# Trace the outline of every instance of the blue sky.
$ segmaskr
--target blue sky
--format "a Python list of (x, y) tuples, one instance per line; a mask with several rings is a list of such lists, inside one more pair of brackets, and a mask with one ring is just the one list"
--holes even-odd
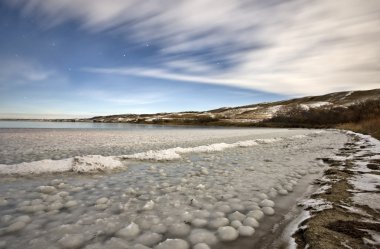
[(380, 2), (375, 0), (302, 1), (224, 0), (217, 1), (207, 0), (180, 1), (168, 0), (159, 1), (115, 0), (102, 1), (90, 0), (5, 0), (0, 3), (0, 117), (51, 117), (86, 116), (128, 113), (148, 113), (193, 110), (205, 110), (226, 106), (237, 106), (307, 95), (315, 95), (337, 91), (379, 88), (380, 49), (378, 42), (380, 35)]

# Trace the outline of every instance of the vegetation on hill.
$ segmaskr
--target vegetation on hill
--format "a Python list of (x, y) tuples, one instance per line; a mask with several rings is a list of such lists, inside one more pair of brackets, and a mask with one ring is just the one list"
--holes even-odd
[(366, 134), (370, 134), (380, 140), (380, 99), (376, 100), (369, 100), (353, 104), (349, 106), (335, 106), (320, 108), (316, 108), (306, 109), (299, 105), (292, 105), (288, 106), (271, 118), (264, 120), (257, 125), (261, 126), (282, 127), (293, 127), (316, 128), (338, 128), (350, 130)]

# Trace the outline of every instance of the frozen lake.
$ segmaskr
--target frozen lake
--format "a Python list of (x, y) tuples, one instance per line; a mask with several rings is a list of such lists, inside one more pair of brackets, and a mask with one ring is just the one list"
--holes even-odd
[(294, 205), (297, 197), (303, 193), (310, 182), (319, 176), (325, 165), (316, 158), (332, 156), (347, 140), (346, 135), (335, 131), (323, 131), (296, 129), (251, 129), (140, 127), (98, 129), (91, 128), (71, 129), (7, 129), (0, 129), (0, 172), (2, 179), (0, 186), (0, 248), (133, 248), (137, 249), (156, 248), (254, 248), (260, 244), (259, 237), (271, 233), (273, 225)]

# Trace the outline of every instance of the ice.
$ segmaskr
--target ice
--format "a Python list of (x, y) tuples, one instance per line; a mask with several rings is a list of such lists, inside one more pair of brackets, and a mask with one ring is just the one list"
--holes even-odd
[(204, 243), (208, 245), (212, 245), (217, 243), (218, 241), (214, 233), (204, 229), (193, 229), (190, 234), (189, 239), (192, 244)]
[(140, 243), (146, 246), (153, 246), (157, 244), (162, 240), (163, 236), (160, 234), (152, 232), (147, 232), (139, 236), (136, 240), (137, 243)]
[[(217, 231), (225, 226), (233, 228), (233, 236), (257, 236), (264, 233), (269, 220), (280, 217), (281, 213), (275, 213), (273, 218), (264, 215), (265, 208), (274, 213), (272, 200), (276, 201), (276, 209), (281, 207), (281, 202), (291, 197), (276, 194), (282, 189), (296, 189), (298, 182), (310, 182), (317, 177), (308, 173), (309, 168), (318, 167), (315, 158), (327, 157), (335, 152), (327, 147), (339, 148), (345, 141), (345, 135), (330, 131), (316, 135), (311, 139), (308, 134), (315, 134), (312, 130), (290, 130), (258, 136), (247, 136), (244, 131), (229, 137), (229, 131), (223, 130), (216, 133), (222, 138), (209, 138), (208, 133), (203, 133), (205, 139), (195, 138), (190, 143), (186, 133), (182, 133), (183, 141), (171, 142), (164, 145), (154, 136), (150, 137), (152, 143), (158, 142), (155, 146), (138, 147), (137, 143), (138, 150), (128, 151), (118, 150), (117, 154), (98, 157), (99, 161), (111, 159), (109, 168), (106, 162), (101, 168), (95, 165), (96, 157), (82, 156), (82, 168), (88, 166), (88, 172), (73, 172), (73, 158), (69, 170), (58, 174), (35, 175), (26, 177), (6, 176), (0, 185), (3, 199), (8, 203), (0, 208), (1, 219), (0, 232), (16, 222), (17, 217), (27, 215), (32, 219), (18, 232), (23, 234), (17, 239), (13, 237), (16, 233), (7, 233), (7, 249), (28, 248), (29, 240), (43, 248), (62, 246), (62, 239), (66, 236), (83, 235), (82, 248), (157, 248), (173, 248), (173, 243), (182, 243), (172, 239), (180, 239), (187, 245), (183, 248), (194, 247), (203, 243), (212, 248), (223, 248), (231, 242), (224, 243), (221, 238), (228, 239), (228, 234), (221, 236)], [(150, 151), (172, 150), (181, 156), (175, 160), (151, 160), (123, 159), (121, 155), (134, 155)], [(172, 139), (171, 134), (165, 133), (167, 138), (159, 137), (167, 141)], [(113, 168), (113, 161), (121, 163), (120, 167)], [(236, 237), (236, 243), (249, 239)], [(308, 135), (297, 139), (291, 137), (295, 135)], [(259, 219), (262, 226), (257, 228)], [(52, 160), (58, 162), (69, 159)], [(253, 226), (257, 232), (252, 233)], [(228, 136), (224, 137), (224, 131)]]
[(84, 244), (85, 240), (83, 235), (81, 234), (67, 234), (57, 242), (65, 249), (74, 249), (79, 248)]
[(259, 210), (252, 210), (254, 211), (250, 211), (247, 215), (248, 217), (252, 217), (256, 219), (258, 221), (260, 221), (264, 216), (264, 215), (263, 211)]
[(264, 199), (264, 200), (260, 202), (260, 206), (263, 207), (274, 207), (275, 205), (276, 204), (272, 201), (268, 199)]
[(131, 240), (137, 237), (137, 236), (140, 232), (139, 226), (133, 222), (124, 228), (120, 230), (116, 233), (117, 236), (127, 240)]
[(193, 248), (194, 249), (210, 249), (210, 248), (207, 244), (203, 243), (198, 243), (200, 244), (196, 244)]
[(250, 226), (240, 226), (239, 228), (238, 226), (238, 231), (240, 236), (246, 236), (248, 237), (253, 235), (255, 231), (255, 229)]
[(226, 218), (222, 217), (214, 219), (210, 222), (209, 227), (216, 229), (223, 226), (227, 226), (229, 224), (229, 220)]
[(273, 208), (271, 207), (263, 207), (262, 210), (265, 215), (274, 215), (275, 212)]
[(183, 223), (176, 223), (178, 224), (174, 224), (170, 225), (168, 231), (171, 236), (178, 237), (182, 237), (186, 236), (190, 233), (191, 229), (191, 227), (190, 226)]
[(221, 241), (232, 241), (237, 239), (239, 235), (238, 231), (233, 227), (229, 226), (226, 226), (218, 228), (217, 232), (218, 236), (219, 237)]
[(7, 175), (13, 174), (18, 175), (26, 175), (35, 174), (50, 173), (71, 172), (69, 171), (80, 173), (98, 172), (102, 172), (124, 167), (122, 163), (114, 157), (106, 157), (98, 155), (88, 155), (90, 156), (85, 156), (66, 159), (58, 160), (52, 160), (48, 159), (40, 161), (36, 161), (27, 163), (23, 163), (12, 165), (8, 165), (0, 164), (0, 174)]
[(26, 222), (20, 221), (16, 221), (16, 222), (11, 224), (11, 225), (6, 228), (6, 230), (9, 234), (10, 233), (16, 232), (22, 229), (27, 225)]
[(228, 216), (228, 217), (231, 221), (235, 220), (242, 221), (247, 217), (245, 215), (237, 211), (235, 211), (235, 212)]
[(249, 217), (248, 217), (243, 221), (243, 225), (245, 226), (249, 226), (255, 228), (259, 227), (259, 223), (258, 222), (255, 218)]
[(163, 242), (157, 245), (154, 249), (175, 249), (173, 248), (180, 249), (189, 249), (189, 244), (185, 240), (179, 239), (168, 239)]

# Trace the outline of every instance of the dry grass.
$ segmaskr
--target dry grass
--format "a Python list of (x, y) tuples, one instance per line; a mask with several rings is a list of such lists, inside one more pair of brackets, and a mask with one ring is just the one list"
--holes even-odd
[(370, 135), (380, 140), (380, 117), (373, 117), (373, 118), (361, 121), (357, 123), (347, 123), (338, 125), (337, 128), (349, 130), (360, 133)]

